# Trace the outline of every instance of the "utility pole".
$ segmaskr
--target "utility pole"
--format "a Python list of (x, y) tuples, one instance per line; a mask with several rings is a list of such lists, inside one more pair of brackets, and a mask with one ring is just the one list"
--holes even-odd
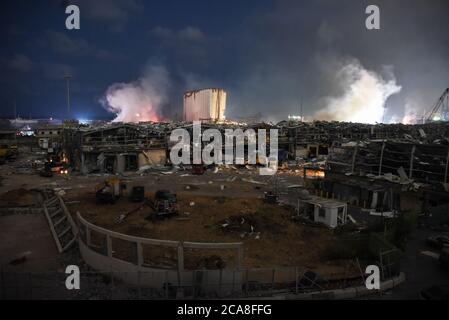
[[(68, 73), (64, 75), (64, 79), (66, 80), (67, 96), (67, 113), (69, 119), (71, 114), (70, 97), (70, 79), (73, 77)], [(68, 118), (67, 120), (69, 120)]]

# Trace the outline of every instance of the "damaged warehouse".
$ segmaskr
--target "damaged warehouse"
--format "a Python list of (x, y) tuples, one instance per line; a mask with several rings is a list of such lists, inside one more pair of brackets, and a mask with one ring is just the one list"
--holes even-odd
[(79, 170), (84, 173), (91, 173), (95, 172), (104, 173), (120, 173), (137, 171), (147, 166), (163, 166), (167, 161), (165, 134), (162, 132), (146, 126), (135, 126), (127, 124), (120, 124), (112, 126), (80, 131), (80, 156), (74, 161), (79, 164)]
[[(403, 239), (396, 224), (404, 218), (415, 221), (425, 213), (428, 218), (434, 214), (441, 221), (449, 221), (447, 188), (448, 145), (445, 138), (447, 127), (439, 124), (427, 124), (417, 129), (413, 126), (391, 125), (374, 126), (361, 124), (330, 122), (309, 123), (286, 121), (275, 125), (266, 123), (246, 125), (231, 123), (203, 124), (200, 130), (217, 129), (224, 139), (227, 129), (278, 130), (278, 172), (272, 176), (259, 176), (257, 168), (264, 165), (260, 158), (255, 164), (248, 163), (249, 139), (238, 140), (232, 147), (235, 163), (237, 147), (245, 151), (241, 164), (172, 165), (169, 155), (173, 144), (169, 138), (172, 131), (181, 128), (192, 134), (193, 125), (188, 123), (116, 123), (89, 125), (64, 123), (58, 136), (60, 147), (42, 153), (47, 157), (51, 154), (52, 166), (58, 165), (57, 157), (65, 161), (60, 174), (51, 176), (58, 187), (45, 192), (45, 210), (49, 224), (55, 230), (54, 238), (63, 255), (75, 243), (71, 235), (69, 243), (62, 238), (73, 234), (78, 240), (81, 257), (97, 270), (110, 272), (120, 270), (115, 277), (135, 285), (145, 284), (158, 292), (165, 290), (160, 277), (168, 271), (171, 282), (178, 283), (177, 296), (244, 296), (249, 293), (264, 292), (263, 284), (275, 281), (272, 285), (282, 291), (294, 288), (298, 295), (334, 289), (344, 283), (365, 281), (358, 270), (375, 261), (381, 268), (382, 280), (403, 279), (400, 270), (400, 252)], [(296, 272), (321, 278), (308, 287), (300, 286), (305, 281)], [(124, 275), (137, 272), (153, 276), (137, 279)], [(203, 274), (202, 280), (191, 282), (192, 274)], [(248, 287), (252, 282), (259, 283), (261, 287)], [(201, 287), (201, 293), (188, 288)], [(62, 209), (54, 206), (61, 200)], [(267, 151), (271, 147), (268, 138)]]
[[(327, 163), (328, 167), (326, 175), (329, 181), (334, 181), (334, 186), (324, 187), (327, 191), (347, 199), (353, 204), (365, 207), (378, 208), (384, 211), (405, 210), (409, 207), (415, 208), (416, 213), (429, 212), (427, 207), (430, 200), (435, 206), (444, 202), (449, 190), (447, 185), (449, 156), (449, 146), (437, 144), (424, 144), (394, 141), (378, 141), (374, 140), (350, 145), (333, 146)], [(351, 199), (343, 194), (344, 190), (349, 190), (354, 188)], [(423, 199), (419, 205), (413, 204), (418, 199)]]

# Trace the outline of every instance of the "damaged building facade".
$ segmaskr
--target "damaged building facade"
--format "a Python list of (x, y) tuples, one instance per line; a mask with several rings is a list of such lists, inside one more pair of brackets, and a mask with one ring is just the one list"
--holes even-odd
[[(374, 214), (392, 215), (396, 212), (406, 212), (412, 210), (416, 213), (427, 213), (430, 206), (438, 206), (447, 202), (449, 176), (449, 126), (445, 123), (435, 123), (419, 125), (374, 125), (333, 122), (298, 122), (284, 121), (275, 125), (263, 123), (244, 126), (233, 124), (203, 124), (201, 129), (216, 128), (224, 135), (225, 129), (253, 129), (257, 133), (257, 129), (279, 129), (279, 152), (278, 157), (280, 164), (302, 163), (301, 176), (314, 178), (313, 184), (306, 183), (306, 187), (317, 190), (318, 195), (363, 208)], [(169, 140), (171, 131), (179, 127), (192, 131), (192, 124), (185, 122), (177, 123), (151, 123), (129, 124), (117, 123), (98, 126), (64, 128), (59, 136), (62, 142), (64, 152), (70, 160), (73, 169), (85, 173), (115, 173), (134, 172), (156, 166), (163, 166), (169, 163), (168, 155), (173, 144)], [(247, 158), (246, 139), (245, 150)]]
[[(47, 198), (44, 210), (51, 227), (57, 227), (53, 236), (62, 253), (74, 240), (65, 216), (75, 213), (77, 237), (82, 259), (95, 270), (122, 273), (124, 283), (148, 286), (156, 290), (164, 290), (168, 273), (171, 281), (182, 288), (199, 286), (190, 279), (207, 265), (207, 273), (200, 285), (212, 296), (218, 291), (225, 295), (241, 294), (232, 291), (254, 281), (272, 283), (275, 274), (285, 288), (298, 281), (298, 267), (309, 266), (312, 256), (315, 266), (326, 265), (316, 274), (334, 277), (338, 271), (338, 287), (381, 256), (389, 258), (381, 261), (382, 279), (387, 280), (396, 276), (400, 269), (397, 245), (389, 224), (398, 222), (403, 217), (440, 213), (442, 220), (449, 221), (448, 173), (449, 165), (448, 125), (435, 123), (419, 126), (379, 125), (327, 122), (306, 123), (289, 121), (276, 124), (262, 123), (247, 125), (232, 123), (202, 123), (201, 130), (216, 129), (225, 137), (226, 129), (255, 130), (278, 130), (279, 168), (275, 176), (260, 176), (256, 168), (264, 163), (209, 165), (172, 165), (168, 157), (174, 142), (169, 139), (173, 130), (182, 128), (193, 134), (193, 124), (188, 122), (148, 123), (111, 123), (92, 125), (64, 122), (58, 137), (61, 147), (58, 156), (67, 160), (70, 168), (68, 173), (65, 169), (54, 196)], [(156, 276), (135, 280), (130, 274), (157, 272)], [(361, 248), (355, 252), (345, 250), (340, 256), (340, 248), (349, 248), (350, 244)], [(354, 258), (360, 259), (363, 264), (349, 268)], [(319, 256), (312, 250), (327, 244)], [(278, 269), (260, 272), (267, 265)], [(245, 158), (249, 156), (248, 149), (244, 139)], [(327, 274), (328, 262), (332, 264), (332, 273)], [(280, 246), (285, 256), (277, 256)], [(95, 183), (95, 202), (91, 191)], [(242, 144), (234, 143), (232, 148), (240, 148)], [(68, 200), (66, 209), (61, 197)], [(267, 140), (267, 155), (271, 147)], [(355, 237), (348, 240), (342, 235)], [(269, 250), (269, 255), (259, 255)], [(277, 244), (271, 247), (267, 241)]]
[(338, 198), (344, 198), (354, 205), (369, 209), (375, 212), (390, 214), (394, 212), (407, 212), (413, 210), (416, 214), (429, 213), (429, 206), (437, 206), (447, 202), (448, 180), (449, 146), (445, 145), (388, 140), (373, 140), (335, 146), (331, 148), (327, 162), (326, 179), (322, 186), (324, 190)]
[(66, 142), (65, 151), (68, 155), (74, 168), (85, 174), (90, 173), (122, 173), (130, 171), (137, 171), (142, 168), (148, 166), (153, 166), (164, 165), (167, 159), (166, 150), (166, 141), (164, 133), (144, 124), (139, 125), (123, 124), (114, 124), (93, 128), (78, 129)]
[(391, 217), (400, 212), (416, 215), (429, 214), (448, 203), (449, 129), (448, 123), (432, 123), (419, 125), (385, 124), (373, 125), (330, 122), (317, 122), (288, 125), (289, 150), (297, 156), (315, 157), (323, 160), (325, 173), (320, 180), (315, 182), (313, 186), (321, 196), (344, 201), (353, 206), (359, 207), (374, 215)]

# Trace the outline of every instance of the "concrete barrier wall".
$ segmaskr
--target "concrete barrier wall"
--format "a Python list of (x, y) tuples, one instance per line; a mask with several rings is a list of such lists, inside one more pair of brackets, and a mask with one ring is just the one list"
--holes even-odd
[[(249, 284), (253, 283), (271, 286), (273, 288), (277, 283), (296, 287), (296, 294), (283, 294), (281, 299), (352, 299), (385, 291), (393, 288), (405, 281), (405, 276), (402, 272), (398, 277), (382, 282), (380, 290), (369, 290), (363, 286), (334, 290), (326, 290), (304, 293), (298, 292), (298, 281), (305, 269), (293, 267), (242, 270), (240, 267), (236, 269), (206, 270), (184, 270), (183, 263), (178, 263), (178, 269), (165, 269), (153, 268), (143, 265), (142, 244), (159, 245), (178, 249), (178, 260), (183, 258), (183, 248), (208, 249), (227, 249), (231, 248), (238, 249), (241, 258), (242, 243), (226, 244), (194, 243), (141, 238), (117, 233), (94, 225), (85, 221), (78, 212), (77, 217), (79, 227), (79, 246), (82, 257), (86, 263), (95, 269), (104, 272), (110, 272), (128, 284), (162, 290), (167, 286), (181, 288), (192, 288), (199, 289), (204, 293), (222, 297), (234, 295), (239, 296), (245, 291), (252, 290)], [(137, 264), (112, 257), (112, 243), (114, 237), (136, 243), (137, 252)], [(107, 250), (100, 250), (89, 246), (89, 234), (91, 230), (103, 234), (107, 239)]]
[[(241, 261), (243, 257), (243, 243), (206, 243), (186, 242), (152, 239), (131, 236), (111, 231), (94, 225), (85, 220), (78, 212), (77, 217), (80, 235), (79, 240), (79, 246), (81, 254), (86, 263), (95, 269), (104, 272), (113, 272), (125, 282), (133, 285), (161, 289), (167, 284), (179, 287), (198, 287), (206, 291), (219, 291), (225, 295), (241, 289), (244, 273), (240, 271)], [(237, 251), (238, 261), (236, 269), (207, 270), (197, 270), (193, 271), (185, 270), (183, 261), (185, 248), (201, 250), (202, 249), (227, 250), (232, 249)], [(144, 244), (155, 246), (164, 246), (168, 248), (176, 248), (178, 252), (178, 265), (177, 269), (164, 270), (145, 266), (142, 248)], [(137, 259), (137, 263), (122, 260), (113, 256), (112, 243), (114, 239), (121, 239), (135, 244)], [(106, 250), (91, 247), (89, 234), (93, 231), (106, 237)]]
[(399, 275), (388, 280), (381, 282), (379, 290), (369, 290), (364, 286), (352, 287), (343, 289), (331, 290), (303, 293), (286, 295), (283, 299), (297, 299), (301, 300), (322, 299), (332, 299), (339, 300), (350, 299), (354, 299), (371, 295), (380, 294), (384, 292), (392, 289), (396, 287), (404, 282), (406, 278), (404, 273), (400, 273)]

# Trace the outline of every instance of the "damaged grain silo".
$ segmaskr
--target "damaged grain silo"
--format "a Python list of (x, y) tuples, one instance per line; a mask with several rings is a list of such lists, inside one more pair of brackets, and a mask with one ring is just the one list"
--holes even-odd
[(186, 92), (184, 95), (184, 100), (183, 109), (184, 121), (189, 122), (197, 121), (208, 122), (218, 122), (226, 119), (225, 118), (226, 102), (227, 94), (223, 89), (215, 88), (208, 89), (204, 89)]

